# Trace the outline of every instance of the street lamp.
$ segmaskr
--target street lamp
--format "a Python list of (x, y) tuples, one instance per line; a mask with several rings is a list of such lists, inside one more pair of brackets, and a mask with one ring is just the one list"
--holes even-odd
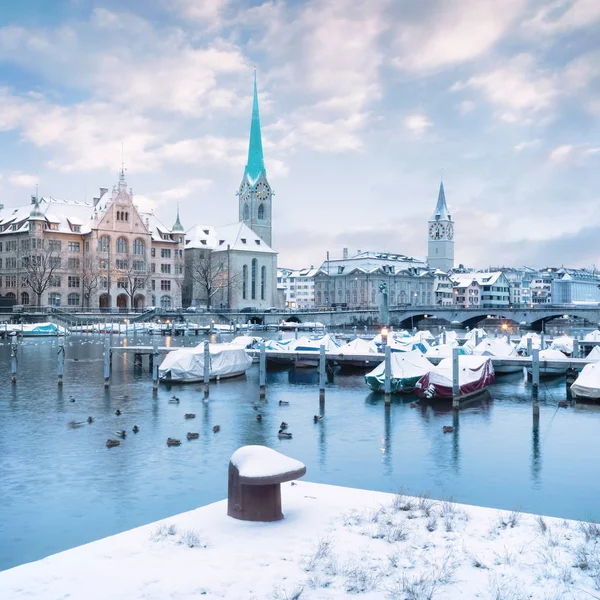
[(387, 340), (389, 332), (388, 328), (384, 327), (381, 329), (382, 347), (385, 351), (385, 348), (387, 344)]

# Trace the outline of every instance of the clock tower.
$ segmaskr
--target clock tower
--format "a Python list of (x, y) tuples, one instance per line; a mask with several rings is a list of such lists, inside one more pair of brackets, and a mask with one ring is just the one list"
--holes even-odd
[(454, 266), (454, 223), (449, 212), (447, 207), (443, 183), (441, 181), (436, 208), (432, 216), (428, 222), (428, 253), (427, 262), (432, 268), (447, 272), (451, 270)]
[(254, 91), (248, 157), (241, 184), (237, 193), (239, 200), (239, 220), (244, 222), (251, 229), (271, 248), (272, 242), (272, 199), (273, 193), (267, 179), (264, 163), (259, 113), (256, 77), (254, 72)]

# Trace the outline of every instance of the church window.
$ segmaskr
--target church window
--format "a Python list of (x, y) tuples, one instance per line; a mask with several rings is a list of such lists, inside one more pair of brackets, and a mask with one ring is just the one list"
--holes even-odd
[(247, 294), (247, 287), (248, 269), (247, 265), (243, 265), (242, 289), (242, 298), (246, 300)]
[(258, 210), (258, 220), (264, 220), (264, 205), (262, 204), (260, 204)]
[[(99, 238), (98, 245), (98, 251), (101, 252), (107, 252), (109, 249), (109, 237), (107, 236), (103, 236)], [(60, 246), (58, 250), (60, 251)]]
[(116, 252), (119, 253), (127, 253), (127, 241), (125, 238), (121, 237), (117, 239), (116, 246)]
[(133, 245), (133, 253), (136, 255), (143, 255), (144, 253), (144, 241), (138, 238), (134, 240)]
[(256, 288), (257, 266), (257, 259), (253, 259), (251, 263), (251, 299), (256, 299)]
[(261, 300), (265, 300), (266, 277), (266, 266), (262, 266), (261, 269)]
[(249, 208), (247, 204), (245, 204), (243, 210), (243, 220), (249, 220)]

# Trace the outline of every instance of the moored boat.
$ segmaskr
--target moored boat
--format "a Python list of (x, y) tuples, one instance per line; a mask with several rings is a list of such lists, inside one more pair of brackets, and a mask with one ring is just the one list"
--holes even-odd
[(577, 399), (596, 400), (600, 400), (600, 363), (596, 362), (596, 363), (587, 364), (583, 369), (573, 384), (572, 384), (570, 389), (572, 397)]
[[(556, 361), (567, 360), (567, 356), (563, 353), (557, 350), (547, 349), (539, 352), (539, 358), (540, 368), (539, 366), (540, 377), (550, 377), (562, 375), (566, 373), (568, 366), (567, 364), (563, 365), (554, 365), (550, 366), (546, 364), (546, 361)], [(528, 365), (527, 370), (529, 376), (532, 376), (532, 367)]]
[(554, 339), (551, 344), (550, 347), (551, 350), (557, 350), (567, 355), (572, 355), (573, 351), (574, 342), (574, 338), (564, 335)]
[(371, 368), (374, 363), (369, 360), (357, 360), (352, 357), (359, 355), (367, 355), (372, 354), (381, 356), (377, 349), (376, 345), (371, 341), (365, 340), (360, 338), (356, 338), (340, 346), (337, 350), (338, 357), (335, 362), (344, 369), (358, 369)]
[[(412, 391), (417, 383), (422, 377), (426, 373), (432, 368), (432, 364), (418, 351), (402, 353), (391, 353), (391, 392), (395, 393)], [(384, 391), (385, 377), (385, 362), (381, 362), (376, 368), (365, 376), (365, 381), (370, 388), (375, 391)]]
[[(518, 358), (518, 353), (513, 345), (500, 338), (486, 338), (473, 349), (473, 355), (480, 356), (487, 356), (503, 358)], [(523, 371), (523, 366), (512, 366), (495, 364), (494, 369), (496, 374), (509, 374)]]
[[(459, 357), (459, 399), (464, 400), (476, 395), (486, 389), (495, 379), (495, 372), (490, 358), (483, 356), (464, 355)], [(453, 371), (452, 358), (444, 358), (437, 366), (433, 367), (416, 383), (415, 390), (418, 396), (427, 399), (453, 399)]]

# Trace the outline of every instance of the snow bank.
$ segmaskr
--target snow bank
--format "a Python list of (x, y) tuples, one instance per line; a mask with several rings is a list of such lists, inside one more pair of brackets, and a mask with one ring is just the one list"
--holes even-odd
[(254, 523), (227, 518), (224, 501), (0, 573), (0, 598), (14, 600), (85, 600), (156, 600), (194, 598), (217, 598), (229, 600), (336, 599), (354, 597), (366, 600), (429, 598), (448, 600), (481, 599), (576, 600), (600, 596), (600, 560), (597, 549), (600, 539), (600, 528), (596, 525), (433, 501), (425, 496), (418, 498), (301, 482), (281, 486), (285, 519), (271, 523)]
[(231, 456), (231, 462), (238, 470), (241, 477), (270, 477), (292, 471), (296, 471), (305, 468), (305, 465), (301, 462), (286, 456), (268, 447), (259, 445), (249, 445), (240, 448)]

